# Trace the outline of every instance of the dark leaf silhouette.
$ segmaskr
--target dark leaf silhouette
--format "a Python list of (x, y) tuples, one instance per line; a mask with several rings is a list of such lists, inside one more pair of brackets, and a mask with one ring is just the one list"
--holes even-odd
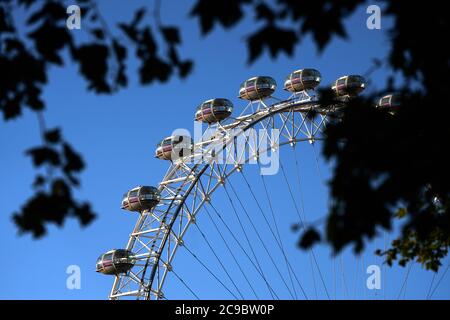
[(25, 8), (29, 8), (36, 0), (18, 0), (19, 5), (21, 5), (25, 7)]
[(33, 163), (34, 165), (38, 167), (43, 165), (44, 164), (49, 164), (55, 166), (56, 166), (60, 165), (61, 161), (59, 154), (53, 149), (52, 148), (43, 146), (44, 147), (39, 147), (28, 150), (26, 153), (32, 157)]
[(267, 20), (271, 22), (276, 18), (276, 13), (266, 4), (262, 2), (256, 6), (256, 15), (257, 19), (262, 19)]
[(38, 9), (33, 13), (30, 16), (27, 20), (27, 25), (31, 25), (39, 21), (43, 20), (47, 22), (55, 22), (60, 20), (64, 22), (67, 17), (66, 12), (66, 8), (61, 4), (57, 2), (53, 1), (45, 1), (44, 5)]
[(139, 68), (140, 79), (142, 83), (146, 84), (151, 83), (156, 80), (163, 82), (167, 81), (172, 70), (170, 65), (156, 57), (149, 57), (148, 59), (143, 61), (143, 65)]
[(40, 111), (44, 109), (45, 105), (40, 96), (41, 92), (41, 88), (31, 85), (28, 88), (27, 96), (25, 101), (26, 105), (30, 107), (32, 110), (36, 111)]
[(295, 32), (291, 30), (278, 27), (272, 24), (268, 24), (254, 34), (249, 37), (247, 41), (249, 52), (249, 61), (250, 63), (260, 56), (263, 51), (267, 48), (269, 52), (272, 57), (276, 57), (282, 51), (289, 55), (292, 55), (294, 47), (298, 40), (298, 38)]
[(105, 39), (105, 35), (103, 30), (99, 28), (94, 29), (90, 30), (90, 32), (95, 38), (99, 40), (103, 40)]
[(46, 234), (46, 224), (51, 222), (61, 227), (68, 216), (72, 216), (78, 219), (82, 226), (88, 225), (95, 217), (95, 213), (92, 212), (89, 205), (85, 203), (80, 205), (73, 200), (70, 192), (70, 188), (63, 180), (57, 179), (51, 183), (51, 189), (48, 193), (40, 191), (23, 206), (21, 212), (13, 214), (13, 220), (18, 226), (21, 232), (31, 232), (34, 238), (39, 238)]
[(39, 188), (43, 187), (46, 182), (46, 178), (44, 176), (40, 175), (38, 175), (38, 177), (37, 175), (33, 184), (34, 189), (35, 188)]
[(136, 42), (138, 41), (138, 34), (137, 29), (133, 26), (128, 25), (123, 23), (119, 23), (121, 24), (118, 24), (119, 28), (132, 40)]
[(146, 12), (146, 10), (145, 8), (141, 8), (137, 10), (136, 11), (134, 17), (131, 23), (131, 26), (137, 26), (143, 18)]
[(185, 78), (191, 71), (193, 67), (193, 62), (189, 60), (188, 60), (184, 62), (183, 62), (178, 65), (180, 77), (183, 78)]
[(112, 43), (114, 52), (114, 53), (118, 62), (118, 68), (116, 76), (116, 83), (122, 87), (126, 87), (128, 83), (128, 79), (126, 73), (126, 67), (125, 60), (127, 56), (127, 49), (115, 39), (114, 38)]
[(6, 9), (1, 7), (0, 8), (0, 32), (10, 32), (14, 31), (14, 28), (8, 20), (8, 18), (5, 12)]
[(285, 17), (289, 16), (299, 24), (299, 30), (303, 33), (311, 33), (319, 49), (323, 50), (325, 47), (334, 36), (346, 37), (346, 32), (342, 22), (344, 19), (354, 12), (356, 8), (364, 3), (364, 1), (358, 0), (351, 0), (343, 2), (339, 2), (328, 0), (309, 1), (303, 0), (279, 0), (281, 8), (279, 17)]
[(127, 50), (125, 46), (121, 45), (115, 38), (113, 41), (113, 48), (116, 55), (119, 60), (122, 61), (126, 58), (127, 54)]
[(198, 18), (200, 22), (202, 33), (205, 34), (209, 33), (213, 28), (215, 23), (220, 23), (223, 27), (228, 28), (236, 24), (243, 16), (242, 7), (245, 3), (249, 3), (251, 1), (227, 0), (218, 0), (214, 1), (202, 0), (198, 0), (198, 1), (191, 11), (191, 15)]
[(44, 138), (47, 145), (31, 149), (27, 153), (33, 158), (33, 164), (37, 167), (46, 167), (48, 175), (37, 174), (33, 186), (37, 191), (35, 195), (30, 198), (22, 208), (20, 212), (13, 214), (13, 220), (17, 225), (21, 233), (30, 233), (36, 238), (43, 236), (46, 232), (46, 224), (51, 223), (62, 226), (66, 218), (71, 217), (78, 218), (82, 226), (88, 225), (96, 216), (88, 203), (79, 204), (72, 196), (71, 188), (79, 186), (79, 180), (75, 175), (84, 169), (84, 163), (81, 157), (63, 138), (59, 129), (53, 129), (44, 131)]
[(82, 226), (86, 226), (92, 222), (92, 220), (94, 220), (96, 216), (91, 210), (90, 206), (87, 202), (83, 204), (75, 207), (74, 209), (74, 213), (79, 219)]
[(1, 103), (0, 109), (3, 113), (4, 120), (8, 120), (13, 119), (21, 115), (21, 111), (20, 104), (21, 97), (22, 96), (18, 95), (14, 98), (9, 100), (5, 99), (6, 100)]
[(106, 45), (98, 44), (92, 44), (90, 45), (84, 45), (78, 48), (74, 52), (74, 56), (80, 63), (80, 71), (89, 83), (88, 88), (98, 93), (110, 93), (111, 89), (109, 85), (105, 80), (108, 72), (108, 64), (109, 50)]
[(174, 27), (164, 27), (160, 29), (165, 39), (168, 43), (175, 44), (179, 44), (181, 43), (181, 39), (180, 37), (178, 28)]
[(47, 132), (45, 132), (45, 140), (49, 143), (53, 144), (58, 143), (61, 141), (61, 134), (59, 129), (54, 129), (52, 130), (47, 130)]
[[(109, 94), (128, 84), (126, 60), (128, 56), (127, 46), (131, 45), (111, 36), (110, 30), (105, 29), (104, 21), (94, 2), (90, 0), (78, 1), (83, 14), (83, 25), (93, 37), (93, 41), (78, 44), (72, 39), (73, 35), (66, 27), (67, 14), (65, 4), (55, 1), (18, 0), (9, 2), (0, 2), (0, 30), (3, 34), (0, 38), (0, 109), (6, 121), (21, 116), (24, 105), (35, 112), (45, 110), (45, 103), (42, 98), (42, 90), (47, 81), (47, 72), (51, 64), (63, 65), (63, 50), (68, 49), (72, 62), (78, 64), (80, 73), (85, 78), (89, 89), (97, 93)], [(14, 221), (22, 232), (30, 232), (38, 237), (45, 233), (45, 224), (50, 221), (61, 225), (66, 216), (78, 216), (83, 226), (89, 224), (94, 216), (89, 203), (78, 204), (71, 196), (71, 188), (80, 186), (80, 181), (77, 176), (85, 167), (83, 159), (62, 136), (60, 129), (47, 130), (41, 127), (44, 145), (32, 148), (26, 152), (32, 159), (34, 165), (39, 169), (43, 167), (48, 175), (37, 174), (32, 186), (38, 191), (24, 206), (21, 213), (14, 214)], [(157, 51), (158, 45), (149, 26), (141, 26), (146, 12), (145, 8), (136, 10), (134, 17), (129, 23), (118, 23), (119, 28), (134, 44), (137, 59), (141, 61), (140, 73), (142, 84), (151, 83), (155, 80), (163, 82), (168, 80), (176, 67), (180, 77), (186, 77), (192, 70), (192, 60), (181, 60), (175, 47), (182, 42), (176, 26), (161, 27), (161, 32), (171, 54), (169, 58), (159, 56)], [(11, 8), (16, 9), (16, 4), (27, 12), (26, 24), (30, 31), (25, 35), (26, 41), (17, 35)]]
[(304, 233), (301, 238), (300, 243), (299, 241), (299, 246), (304, 249), (309, 248), (315, 244), (315, 243), (320, 241), (321, 239), (320, 234), (315, 230), (311, 228), (304, 232)]

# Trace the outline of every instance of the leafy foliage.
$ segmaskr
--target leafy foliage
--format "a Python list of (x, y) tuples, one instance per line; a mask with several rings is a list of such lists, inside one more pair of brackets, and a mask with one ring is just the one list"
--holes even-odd
[[(381, 227), (390, 230), (393, 220), (401, 218), (404, 222), (402, 236), (392, 242), (392, 247), (385, 252), (378, 252), (386, 257), (389, 264), (398, 258), (401, 265), (416, 259), (428, 269), (437, 270), (443, 257), (447, 255), (450, 242), (450, 215), (448, 204), (450, 198), (449, 167), (450, 156), (445, 147), (444, 139), (450, 135), (450, 130), (447, 122), (449, 99), (446, 89), (450, 84), (448, 69), (450, 56), (448, 49), (440, 50), (440, 42), (426, 43), (416, 40), (432, 33), (438, 40), (450, 32), (448, 21), (443, 13), (438, 13), (428, 5), (421, 9), (421, 19), (430, 22), (420, 26), (406, 9), (394, 1), (388, 3), (386, 13), (394, 17), (395, 23), (393, 28), (390, 61), (393, 68), (402, 72), (408, 82), (404, 85), (402, 106), (394, 116), (373, 108), (369, 100), (355, 101), (343, 114), (342, 120), (327, 128), (328, 138), (325, 143), (323, 152), (326, 157), (336, 163), (330, 185), (333, 202), (327, 224), (327, 240), (338, 251), (347, 245), (353, 243), (356, 251), (362, 250), (365, 237), (373, 238)], [(410, 80), (420, 80), (421, 90), (412, 91), (409, 87)]]
[(89, 202), (79, 203), (73, 199), (71, 188), (79, 186), (79, 182), (75, 175), (79, 173), (85, 166), (81, 157), (68, 143), (63, 140), (59, 129), (46, 130), (43, 134), (43, 146), (36, 147), (31, 149), (26, 152), (32, 159), (34, 165), (39, 168), (44, 168), (48, 170), (46, 175), (37, 174), (33, 186), (36, 190), (36, 194), (29, 199), (23, 206), (20, 212), (13, 214), (13, 220), (22, 232), (31, 232), (36, 239), (46, 234), (46, 224), (51, 223), (62, 226), (67, 217), (76, 217), (80, 222), (82, 226), (86, 226), (94, 220), (97, 215), (91, 210)]

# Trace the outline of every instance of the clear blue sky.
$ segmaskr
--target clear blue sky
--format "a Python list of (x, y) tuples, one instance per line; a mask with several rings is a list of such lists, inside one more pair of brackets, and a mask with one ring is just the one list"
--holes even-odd
[[(169, 83), (142, 87), (132, 75), (129, 88), (111, 96), (99, 96), (86, 91), (86, 85), (79, 75), (75, 66), (68, 64), (63, 68), (52, 68), (44, 96), (47, 106), (45, 116), (49, 127), (61, 126), (65, 137), (84, 155), (87, 167), (82, 176), (82, 187), (76, 192), (77, 198), (90, 200), (99, 217), (88, 228), (82, 229), (76, 220), (68, 220), (62, 229), (51, 226), (46, 237), (36, 241), (28, 235), (19, 237), (10, 217), (33, 192), (30, 186), (35, 173), (29, 158), (24, 156), (24, 150), (40, 143), (35, 114), (26, 110), (23, 117), (0, 125), (0, 190), (2, 205), (0, 227), (0, 239), (3, 257), (0, 272), (3, 276), (0, 286), (0, 298), (27, 299), (104, 299), (108, 295), (113, 278), (94, 273), (95, 261), (99, 254), (112, 248), (124, 247), (135, 222), (135, 215), (120, 210), (121, 195), (128, 189), (140, 184), (157, 185), (169, 164), (153, 158), (155, 144), (177, 128), (193, 129), (193, 115), (195, 107), (204, 100), (217, 96), (230, 98), (238, 111), (244, 104), (236, 98), (239, 85), (245, 79), (258, 74), (270, 75), (278, 81), (279, 87), (287, 74), (299, 68), (314, 67), (322, 72), (324, 85), (345, 74), (363, 74), (371, 65), (372, 58), (386, 58), (388, 46), (387, 19), (382, 19), (382, 30), (367, 30), (365, 8), (361, 8), (346, 24), (350, 37), (348, 41), (334, 40), (320, 56), (309, 36), (303, 38), (293, 57), (281, 56), (273, 61), (266, 55), (250, 66), (246, 64), (247, 54), (244, 36), (258, 28), (250, 17), (231, 30), (225, 31), (220, 27), (206, 37), (201, 37), (197, 21), (187, 17), (193, 1), (163, 1), (162, 18), (164, 23), (179, 25), (183, 39), (181, 55), (195, 60), (195, 69), (186, 80), (172, 79)], [(384, 246), (383, 241), (394, 235), (381, 235), (360, 259), (354, 258), (349, 252), (332, 262), (328, 248), (318, 246), (316, 253), (329, 292), (339, 298), (397, 298), (403, 283), (407, 269), (397, 267), (387, 270), (383, 267), (382, 289), (378, 291), (365, 289), (365, 268), (371, 264), (381, 264), (381, 259), (372, 254), (375, 248)], [(293, 209), (280, 175), (268, 178), (280, 219), (279, 225), (289, 254), (311, 298), (315, 296), (308, 255), (294, 247), (298, 236), (290, 231), (290, 225), (296, 220)], [(322, 216), (326, 211), (327, 193), (319, 178), (311, 146), (307, 145), (299, 147), (303, 183), (301, 189), (306, 215), (310, 220)], [(192, 258), (180, 251), (173, 265), (202, 298), (229, 298)], [(100, 1), (100, 7), (108, 21), (129, 21), (135, 8), (149, 1), (111, 1)], [(413, 265), (407, 285), (405, 298), (425, 298), (433, 273), (421, 271), (419, 265)], [(187, 239), (191, 248), (214, 266), (215, 262), (198, 233), (191, 229)], [(66, 268), (70, 265), (79, 265), (82, 273), (81, 290), (66, 290)], [(165, 292), (168, 298), (192, 298), (176, 279), (169, 278)], [(224, 249), (205, 217), (198, 222), (222, 253)], [(239, 187), (247, 200), (250, 212), (257, 215), (257, 209), (239, 177), (234, 177), (233, 183)], [(449, 299), (450, 275), (446, 276), (433, 297)], [(372, 87), (384, 85), (387, 70), (379, 70), (371, 76)], [(223, 194), (218, 193), (215, 203), (229, 213)], [(319, 297), (326, 298), (316, 271), (314, 275)], [(321, 172), (325, 177), (329, 175), (329, 168), (320, 160)], [(238, 272), (233, 270), (237, 282), (248, 291)], [(288, 170), (295, 170), (291, 158), (285, 158)], [(275, 96), (282, 98), (287, 96), (280, 88)], [(129, 61), (130, 71), (136, 68), (136, 61)], [(250, 168), (248, 174), (254, 179), (260, 179), (254, 173)], [(255, 223), (263, 229), (264, 224), (255, 217)], [(250, 271), (248, 264), (244, 261), (242, 265)], [(263, 293), (264, 289), (260, 282), (258, 289)], [(277, 286), (282, 292), (282, 285), (278, 282)], [(333, 277), (333, 265), (337, 271)]]

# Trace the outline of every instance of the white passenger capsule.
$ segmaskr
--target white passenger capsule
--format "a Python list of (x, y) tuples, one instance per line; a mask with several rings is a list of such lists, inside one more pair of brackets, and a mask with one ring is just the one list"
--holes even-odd
[(195, 120), (208, 123), (214, 123), (219, 122), (229, 117), (233, 110), (233, 106), (232, 102), (227, 99), (221, 98), (217, 98), (215, 99), (211, 99), (204, 102), (198, 106), (195, 115)]
[(362, 76), (356, 75), (347, 75), (349, 76), (344, 76), (337, 79), (331, 89), (336, 93), (337, 96), (348, 96), (352, 97), (356, 96), (364, 90), (366, 86), (366, 81)]
[(96, 266), (96, 272), (102, 273), (108, 275), (116, 275), (128, 272), (134, 265), (136, 260), (134, 255), (131, 251), (123, 249), (115, 249), (107, 252), (103, 254), (97, 259)]
[(158, 203), (160, 199), (160, 194), (159, 190), (155, 187), (149, 186), (137, 186), (124, 194), (121, 208), (125, 210), (131, 211), (142, 212), (154, 208)]

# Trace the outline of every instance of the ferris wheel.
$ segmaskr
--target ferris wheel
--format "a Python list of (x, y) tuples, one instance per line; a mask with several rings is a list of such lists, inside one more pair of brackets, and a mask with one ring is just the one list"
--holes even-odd
[[(321, 81), (321, 73), (314, 69), (301, 69), (291, 73), (284, 81), (284, 88), (290, 95), (286, 100), (274, 98), (277, 84), (273, 78), (266, 76), (253, 77), (243, 82), (239, 91), (239, 98), (247, 102), (236, 117), (233, 102), (224, 98), (210, 99), (199, 105), (193, 119), (207, 127), (196, 142), (187, 134), (174, 134), (162, 140), (157, 146), (155, 157), (168, 162), (169, 167), (158, 187), (138, 186), (128, 191), (123, 197), (122, 208), (136, 213), (137, 220), (125, 248), (112, 250), (101, 255), (97, 260), (96, 271), (105, 274), (115, 276), (109, 299), (131, 298), (136, 299), (167, 299), (171, 296), (165, 292), (165, 284), (172, 276), (195, 298), (199, 296), (177, 266), (175, 256), (182, 251), (191, 257), (211, 280), (231, 298), (240, 299), (246, 297), (235, 279), (239, 275), (252, 298), (264, 296), (260, 292), (264, 288), (266, 297), (276, 299), (284, 298), (280, 290), (289, 298), (307, 298), (311, 296), (302, 284), (294, 263), (287, 253), (286, 244), (282, 239), (276, 210), (275, 197), (265, 176), (275, 174), (280, 175), (293, 206), (293, 219), (303, 229), (308, 223), (292, 184), (288, 179), (294, 175), (284, 163), (279, 149), (285, 147), (295, 151), (300, 144), (313, 144), (324, 139), (324, 129), (329, 121), (339, 121), (339, 113), (349, 100), (361, 93), (367, 85), (365, 79), (357, 75), (344, 76), (335, 81), (332, 87), (338, 101), (332, 106), (321, 106), (316, 89)], [(223, 241), (222, 249), (229, 257), (229, 263), (234, 265), (233, 274), (226, 268), (226, 263), (214, 249), (214, 244), (205, 229), (201, 228), (199, 220), (210, 220), (208, 231), (216, 231), (217, 241)], [(191, 229), (195, 230), (210, 252), (209, 258), (205, 258), (194, 250), (187, 238)], [(316, 280), (324, 285), (324, 292), (330, 297), (315, 253), (312, 248), (308, 253), (312, 266), (318, 273)], [(379, 107), (395, 110), (397, 100), (390, 95), (380, 99)], [(222, 192), (222, 200), (229, 203), (227, 212), (221, 212), (219, 203), (214, 201), (218, 191)], [(247, 191), (245, 196), (230, 177), (240, 175)], [(253, 179), (245, 172), (252, 164), (257, 170), (259, 177)], [(208, 266), (207, 259), (214, 259), (217, 269)], [(254, 214), (262, 218), (260, 226), (254, 223)], [(257, 280), (264, 284), (257, 289), (252, 284)], [(261, 224), (265, 227), (266, 235), (261, 230)], [(247, 208), (252, 201), (254, 209)], [(277, 163), (273, 166), (267, 166), (269, 162)], [(280, 255), (275, 259), (275, 251)], [(261, 258), (265, 253), (266, 261)]]

